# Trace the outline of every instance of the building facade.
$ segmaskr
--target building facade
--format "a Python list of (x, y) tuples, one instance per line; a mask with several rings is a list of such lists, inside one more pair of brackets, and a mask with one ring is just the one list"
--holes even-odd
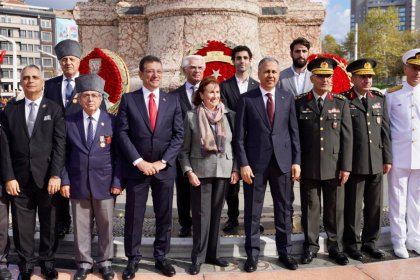
[(397, 11), (400, 20), (399, 29), (400, 31), (409, 30), (420, 30), (420, 0), (351, 0), (351, 31), (355, 31), (355, 24), (363, 22), (369, 10), (369, 9), (378, 8), (386, 9), (390, 7), (394, 7)]

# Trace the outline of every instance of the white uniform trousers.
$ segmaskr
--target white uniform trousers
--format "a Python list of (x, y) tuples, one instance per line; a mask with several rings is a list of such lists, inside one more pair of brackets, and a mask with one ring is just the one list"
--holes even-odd
[(393, 166), (388, 176), (389, 208), (389, 214), (391, 234), (391, 240), (394, 247), (406, 247), (406, 243), (410, 245), (411, 247), (420, 248), (420, 169), (404, 169)]

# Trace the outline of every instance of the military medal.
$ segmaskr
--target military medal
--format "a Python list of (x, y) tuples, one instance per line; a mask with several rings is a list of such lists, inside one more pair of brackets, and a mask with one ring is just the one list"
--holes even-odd
[(376, 119), (377, 124), (381, 124), (381, 118), (379, 115)]
[(72, 101), (75, 105), (78, 101), (77, 100), (78, 95), (76, 94), (73, 99)]
[(100, 136), (100, 147), (103, 148), (106, 146), (105, 140), (105, 136)]
[(106, 144), (110, 145), (112, 141), (112, 136), (110, 135), (106, 135), (105, 138)]
[(335, 129), (338, 127), (338, 122), (336, 121), (335, 120), (332, 124), (332, 128)]

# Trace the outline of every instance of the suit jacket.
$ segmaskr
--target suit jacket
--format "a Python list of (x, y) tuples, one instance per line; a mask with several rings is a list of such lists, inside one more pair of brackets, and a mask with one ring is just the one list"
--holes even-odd
[(203, 155), (201, 151), (201, 136), (198, 124), (198, 115), (196, 110), (187, 112), (187, 116), (184, 120), (184, 140), (179, 157), (180, 164), (183, 172), (184, 173), (192, 169), (198, 178), (230, 178), (232, 170), (238, 171), (238, 168), (234, 164), (234, 155), (232, 145), (233, 128), (230, 123), (229, 118), (234, 118), (234, 111), (226, 110), (223, 120), (226, 136), (225, 153), (214, 153), (206, 155)]
[[(1, 148), (5, 145), (8, 145), (7, 139), (3, 131), (3, 129), (0, 122), (0, 159), (1, 157), (1, 156), (3, 148)], [(1, 197), (5, 195), (5, 191), (3, 186), (3, 182), (4, 182), (2, 178), (3, 178), (3, 169), (0, 165), (0, 197)], [(0, 112), (0, 119), (1, 121), (3, 111), (1, 109)], [(1, 166), (1, 162), (0, 160), (0, 164)]]
[(65, 168), (63, 169), (62, 180), (62, 185), (70, 185), (70, 194), (72, 199), (88, 199), (92, 197), (98, 200), (109, 199), (113, 197), (110, 192), (110, 187), (120, 187), (120, 167), (118, 163), (118, 159), (116, 143), (113, 139), (115, 126), (115, 117), (109, 114), (105, 111), (101, 111), (91, 149), (87, 148), (83, 116), (83, 110), (66, 117), (67, 137), (67, 152)]
[[(236, 111), (237, 104), (239, 99), (241, 95), (238, 87), (235, 75), (230, 78), (230, 79), (223, 81), (220, 85), (220, 89), (222, 98), (226, 107), (234, 111)], [(249, 77), (248, 87), (248, 91), (252, 90), (258, 87), (259, 83), (255, 80), (253, 78)]]
[(33, 132), (30, 138), (28, 133), (25, 116), (25, 98), (14, 102), (10, 102), (5, 106), (2, 123), (8, 144), (2, 144), (2, 152), (1, 156), (3, 176), (3, 180), (7, 181), (16, 179), (21, 186), (25, 186), (32, 175), (34, 181), (38, 188), (44, 188), (51, 176), (60, 176), (65, 160), (65, 123), (63, 113), (60, 107), (54, 102), (46, 98), (42, 98), (34, 126)]
[(155, 130), (156, 131), (152, 132), (149, 117), (142, 90), (141, 89), (122, 96), (117, 117), (117, 138), (120, 148), (125, 160), (123, 160), (122, 177), (133, 179), (142, 179), (146, 177), (132, 163), (140, 157), (149, 162), (152, 162), (163, 159), (167, 161), (167, 167), (154, 176), (160, 179), (171, 179), (175, 178), (176, 172), (176, 160), (183, 141), (183, 125), (181, 107), (176, 95), (173, 95), (160, 91), (159, 100), (158, 112)]
[[(82, 108), (75, 98), (76, 98), (76, 93), (74, 89), (69, 102), (64, 107), (62, 96), (62, 87), (63, 75), (50, 79), (45, 82), (44, 95), (47, 98), (54, 101), (60, 105), (66, 116), (82, 110)], [(106, 105), (103, 99), (99, 109), (106, 111)]]
[(326, 180), (338, 178), (339, 171), (352, 171), (353, 136), (351, 120), (348, 102), (344, 96), (331, 93), (328, 93), (325, 99), (322, 112), (320, 113), (312, 91), (298, 96), (296, 102), (296, 110), (299, 123), (299, 129), (301, 142), (302, 156), (301, 177), (306, 179), (321, 180)]
[(241, 95), (237, 106), (235, 128), (235, 155), (240, 167), (250, 165), (254, 173), (257, 172), (264, 172), (268, 166), (273, 153), (282, 173), (290, 172), (292, 164), (300, 164), (300, 150), (298, 124), (296, 117), (294, 96), (291, 93), (275, 88), (275, 114), (273, 127), (270, 125), (260, 88), (257, 88)]
[(383, 173), (383, 164), (392, 164), (392, 156), (388, 114), (386, 106), (385, 97), (381, 92), (372, 90), (366, 94), (367, 110), (358, 96), (354, 91), (354, 87), (342, 94), (349, 99), (349, 105), (353, 130), (353, 145), (356, 149), (353, 149), (353, 162), (352, 173), (362, 175)]
[(187, 94), (185, 83), (173, 91), (169, 93), (177, 96), (181, 107), (182, 115), (182, 119), (184, 120), (186, 115), (188, 111), (192, 110), (192, 107)]
[(295, 76), (294, 72), (290, 66), (280, 72), (280, 78), (278, 82), (278, 87), (287, 91), (291, 92), (296, 96), (297, 96), (303, 93), (309, 92), (313, 87), (313, 85), (310, 79), (311, 73), (308, 71), (306, 72), (305, 77), (303, 89), (303, 92), (298, 92), (297, 88), (296, 87), (294, 76)]

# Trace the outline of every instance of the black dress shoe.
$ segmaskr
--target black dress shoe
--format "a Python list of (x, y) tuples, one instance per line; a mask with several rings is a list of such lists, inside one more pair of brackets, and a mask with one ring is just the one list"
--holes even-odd
[(375, 247), (367, 246), (362, 246), (361, 250), (364, 252), (365, 252), (371, 256), (371, 257), (376, 259), (380, 259), (384, 257), (385, 257), (385, 252)]
[(41, 269), (41, 274), (44, 275), (47, 280), (59, 279), (58, 278), (58, 273), (56, 269), (53, 266), (47, 267), (43, 265), (40, 265)]
[(364, 257), (362, 253), (358, 250), (348, 250), (347, 253), (349, 257), (355, 260), (359, 261), (363, 261)]
[(303, 264), (307, 264), (311, 263), (313, 259), (317, 257), (317, 253), (310, 251), (304, 251), (304, 252), (301, 258), (301, 263)]
[(12, 278), (12, 276), (9, 270), (5, 267), (0, 269), (0, 280), (11, 280)]
[(102, 279), (107, 280), (112, 280), (114, 278), (114, 274), (115, 275), (113, 270), (111, 266), (106, 266), (99, 269), (100, 274), (101, 272), (102, 278)]
[(92, 269), (80, 268), (78, 268), (73, 278), (73, 280), (82, 280), (86, 279), (88, 274), (91, 273), (92, 273)]
[(246, 261), (244, 265), (244, 270), (247, 272), (252, 272), (256, 271), (258, 263), (258, 257), (249, 256)]
[(259, 227), (260, 231), (261, 235), (264, 231), (265, 230), (263, 225), (261, 224), (260, 225)]
[(138, 269), (139, 261), (129, 261), (127, 265), (122, 274), (122, 279), (125, 280), (132, 279), (135, 277), (135, 273), (136, 273)]
[(349, 262), (348, 258), (341, 252), (333, 251), (329, 253), (329, 258), (334, 260), (337, 264), (342, 265), (347, 265)]
[(283, 264), (284, 264), (286, 268), (292, 270), (296, 270), (298, 268), (298, 264), (296, 260), (290, 255), (280, 255), (279, 257), (279, 261)]
[(62, 239), (63, 237), (64, 239), (65, 235), (70, 233), (70, 227), (63, 227), (59, 229), (58, 228), (57, 233), (58, 237)]
[(191, 236), (191, 228), (189, 227), (181, 227), (180, 231), (179, 232), (178, 236), (183, 238)]
[(230, 264), (226, 261), (218, 258), (214, 259), (206, 259), (205, 263), (210, 264), (221, 267), (228, 267), (229, 265)]
[(155, 268), (159, 270), (163, 275), (170, 277), (174, 276), (176, 273), (176, 272), (173, 266), (165, 259), (161, 260), (156, 260), (155, 263)]
[(224, 232), (227, 233), (231, 233), (235, 230), (236, 230), (239, 225), (238, 220), (236, 219), (229, 219), (226, 224), (224, 228), (223, 229)]
[(31, 278), (32, 272), (33, 274), (33, 269), (24, 269), (26, 270), (21, 270), (19, 276), (18, 275), (18, 280), (30, 280)]
[(200, 272), (201, 264), (199, 263), (194, 262), (190, 265), (189, 269), (189, 273), (192, 275), (196, 275)]

